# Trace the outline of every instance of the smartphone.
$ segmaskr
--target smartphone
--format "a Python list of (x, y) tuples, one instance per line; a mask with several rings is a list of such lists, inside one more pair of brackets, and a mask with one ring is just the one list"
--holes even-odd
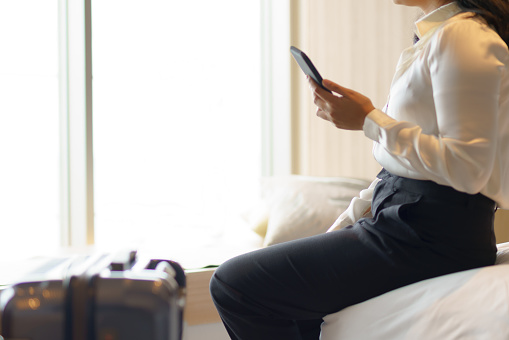
[(290, 50), (293, 56), (304, 73), (309, 76), (321, 87), (326, 91), (331, 92), (331, 91), (325, 88), (322, 84), (323, 79), (311, 61), (306, 54), (299, 49), (293, 46), (291, 46)]

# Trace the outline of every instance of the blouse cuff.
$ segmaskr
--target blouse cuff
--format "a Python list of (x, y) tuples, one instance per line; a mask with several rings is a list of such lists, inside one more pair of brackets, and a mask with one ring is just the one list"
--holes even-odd
[(364, 122), (363, 129), (365, 136), (369, 138), (374, 141), (379, 142), (381, 135), (381, 129), (386, 126), (394, 122), (394, 119), (390, 117), (379, 109), (374, 109), (367, 115)]

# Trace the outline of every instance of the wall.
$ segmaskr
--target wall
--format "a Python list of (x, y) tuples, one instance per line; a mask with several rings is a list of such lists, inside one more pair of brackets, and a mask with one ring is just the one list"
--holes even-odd
[(498, 209), (495, 215), (495, 229), (496, 239), (497, 243), (500, 243), (509, 242), (509, 210)]
[(184, 325), (183, 340), (229, 340), (230, 338), (227, 332), (222, 323), (210, 323), (208, 324), (196, 325), (192, 326)]
[[(301, 0), (292, 2), (293, 16), (292, 43), (307, 53), (323, 77), (360, 92), (370, 97), (376, 107), (381, 108), (385, 105), (393, 73), (401, 51), (412, 43), (414, 22), (418, 15), (416, 9), (395, 5), (392, 1), (352, 0)], [(307, 82), (295, 62), (292, 66), (293, 87), (292, 92), (294, 100), (292, 109), (294, 122), (293, 151), (293, 173), (320, 176), (345, 176), (372, 179), (378, 172), (380, 168), (371, 155), (372, 141), (365, 137), (362, 132), (352, 132), (339, 130), (315, 116), (316, 109), (312, 102)]]

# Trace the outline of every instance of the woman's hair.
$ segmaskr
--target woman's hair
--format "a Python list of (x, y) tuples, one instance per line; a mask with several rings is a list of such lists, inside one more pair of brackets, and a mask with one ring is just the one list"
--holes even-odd
[(465, 11), (473, 12), (484, 19), (488, 24), (493, 27), (509, 47), (509, 0), (456, 0), (456, 2), (461, 9)]

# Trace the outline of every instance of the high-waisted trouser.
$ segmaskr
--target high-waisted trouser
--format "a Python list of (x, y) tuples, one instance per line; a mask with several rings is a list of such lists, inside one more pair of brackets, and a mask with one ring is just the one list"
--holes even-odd
[(324, 316), (403, 286), (425, 279), (454, 272), (493, 264), (497, 255), (493, 227), (495, 203), (481, 194), (469, 195), (429, 181), (422, 181), (398, 177), (384, 170), (377, 176), (382, 179), (375, 188), (372, 204), (373, 218), (365, 218), (341, 230), (272, 246), (231, 259), (220, 266), (215, 273), (210, 283), (211, 295), (231, 339), (280, 340), (319, 339), (321, 321)]

